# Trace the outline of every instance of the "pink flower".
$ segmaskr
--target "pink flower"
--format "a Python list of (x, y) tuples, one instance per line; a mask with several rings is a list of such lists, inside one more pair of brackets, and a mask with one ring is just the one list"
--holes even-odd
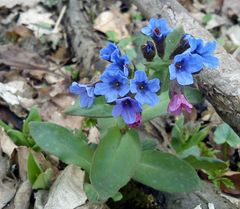
[(183, 94), (179, 93), (177, 94), (175, 93), (171, 99), (168, 106), (168, 112), (176, 116), (180, 114), (182, 111), (182, 109), (184, 109), (189, 113), (191, 113), (192, 107), (193, 107), (192, 104), (191, 104), (187, 101), (185, 96)]
[(133, 128), (139, 126), (141, 124), (142, 120), (142, 118), (141, 113), (136, 113), (136, 119), (134, 123), (130, 124), (128, 124), (129, 129), (130, 128)]

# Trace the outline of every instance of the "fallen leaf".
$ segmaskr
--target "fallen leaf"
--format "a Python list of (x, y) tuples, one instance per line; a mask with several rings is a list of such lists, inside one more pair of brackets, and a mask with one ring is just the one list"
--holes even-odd
[(6, 206), (14, 196), (16, 192), (16, 182), (13, 180), (9, 178), (4, 178), (6, 177), (7, 169), (8, 169), (7, 164), (7, 159), (3, 157), (2, 158), (1, 150), (0, 148), (0, 195), (0, 208), (4, 208), (4, 206)]
[(208, 208), (211, 209), (215, 209), (215, 207), (213, 203), (208, 203)]
[(39, 5), (35, 7), (21, 13), (20, 14), (17, 25), (25, 25), (30, 29), (34, 31), (34, 35), (39, 38), (43, 35), (46, 34), (51, 34), (52, 32), (52, 28), (55, 23), (53, 19), (51, 19), (52, 13), (46, 11), (42, 6)]
[(201, 205), (199, 205), (201, 204), (197, 205), (194, 209), (202, 209)]
[(13, 36), (13, 38), (15, 37), (16, 39), (23, 38), (21, 37), (25, 38), (33, 36), (33, 32), (29, 29), (26, 27), (22, 25), (19, 25), (12, 28), (12, 29), (6, 32), (6, 35), (10, 40)]
[(3, 152), (10, 158), (15, 148), (17, 148), (17, 147), (9, 137), (3, 129), (4, 128), (0, 128), (0, 146), (2, 150), (2, 152)]
[(45, 72), (48, 68), (47, 63), (42, 60), (38, 54), (29, 52), (21, 48), (20, 49), (17, 45), (13, 45), (9, 44), (11, 45), (2, 45), (0, 48), (0, 64), (4, 64), (18, 69), (40, 70), (45, 70)]
[(98, 129), (96, 128), (98, 127), (93, 126), (95, 127), (91, 127), (89, 131), (88, 138), (88, 143), (97, 144), (99, 143), (100, 139), (100, 133)]
[(239, 197), (240, 193), (240, 172), (230, 171), (229, 171), (225, 173), (223, 177), (227, 177), (228, 178), (234, 183), (235, 187), (234, 189), (228, 188), (223, 185), (221, 185), (221, 189), (224, 193), (229, 194), (233, 196)]
[(22, 182), (18, 189), (18, 191), (16, 193), (14, 200), (14, 209), (28, 209), (30, 204), (30, 199), (32, 191), (32, 187), (28, 180), (27, 180), (23, 182)]
[(119, 10), (119, 8), (111, 8), (111, 10), (109, 11), (105, 11), (99, 14), (94, 23), (94, 29), (98, 30), (104, 33), (111, 31), (114, 31), (117, 35), (117, 37), (119, 40), (124, 38), (129, 37), (129, 33), (126, 26), (129, 24), (130, 20), (129, 21), (129, 16), (124, 16)]
[(227, 34), (230, 38), (234, 44), (240, 46), (240, 27), (239, 25), (235, 25), (231, 27), (227, 30)]
[(82, 205), (86, 202), (87, 198), (83, 189), (84, 176), (84, 172), (77, 166), (73, 165), (68, 165), (62, 172), (58, 177), (52, 186), (49, 195), (48, 200), (44, 208), (45, 209), (58, 209), (62, 208), (67, 209), (72, 209)]
[(0, 3), (0, 7), (3, 7), (4, 6), (10, 9), (17, 5), (24, 6), (33, 7), (37, 5), (40, 0), (1, 0)]
[(222, 11), (231, 18), (235, 15), (235, 16), (239, 16), (240, 12), (240, 5), (239, 0), (225, 0), (223, 4)]
[(28, 179), (27, 174), (27, 161), (29, 153), (29, 148), (28, 148), (24, 146), (20, 146), (15, 149), (15, 153), (13, 153), (11, 161), (13, 162), (11, 163), (18, 165), (19, 174), (20, 180), (24, 182), (25, 181)]

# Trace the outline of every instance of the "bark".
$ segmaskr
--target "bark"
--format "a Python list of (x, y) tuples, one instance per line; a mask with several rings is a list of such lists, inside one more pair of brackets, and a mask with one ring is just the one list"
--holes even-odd
[[(70, 47), (72, 53), (76, 58), (80, 71), (80, 77), (91, 77), (96, 69), (102, 69), (105, 67), (97, 67), (103, 65), (103, 62), (99, 59), (99, 55), (98, 51), (103, 45), (102, 41), (99, 36), (94, 30), (92, 26), (95, 16), (105, 8), (104, 4), (107, 2), (102, 1), (98, 2), (97, 0), (72, 0), (68, 1), (66, 15), (64, 19), (64, 24), (67, 31)], [(61, 10), (61, 7), (58, 8)]]
[[(216, 55), (220, 60), (221, 63), (219, 68), (216, 70), (202, 70), (197, 77), (197, 82), (200, 89), (211, 103), (222, 118), (226, 122), (230, 125), (240, 134), (240, 65), (238, 61), (225, 51), (225, 50), (222, 46), (218, 45), (216, 51)], [(209, 41), (214, 39), (212, 35), (206, 30), (195, 20), (189, 15), (185, 8), (184, 8), (175, 0), (131, 0), (131, 2), (137, 6), (143, 13), (147, 18), (161, 16), (167, 19), (171, 26), (175, 27), (182, 25), (187, 33), (194, 35), (194, 36), (199, 37), (206, 41)]]

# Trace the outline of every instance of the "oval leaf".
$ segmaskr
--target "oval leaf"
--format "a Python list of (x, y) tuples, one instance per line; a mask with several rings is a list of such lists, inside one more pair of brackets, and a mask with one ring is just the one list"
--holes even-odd
[(218, 144), (228, 143), (231, 147), (235, 148), (239, 148), (240, 144), (240, 138), (228, 124), (224, 123), (220, 125), (219, 125), (215, 131), (214, 134), (214, 141)]
[(128, 131), (122, 136), (120, 132), (119, 128), (111, 128), (103, 138), (102, 138), (94, 156), (90, 174), (91, 183), (98, 193), (101, 199), (105, 201), (109, 198), (115, 196), (120, 188), (127, 184), (127, 183), (131, 178), (134, 172), (135, 168), (137, 164), (140, 159), (141, 149), (140, 141), (136, 132), (132, 130)]
[(105, 99), (102, 97), (98, 97), (96, 98), (95, 98), (93, 106), (90, 108), (81, 108), (80, 105), (79, 99), (76, 100), (74, 105), (69, 108), (65, 110), (65, 113), (71, 115), (88, 117), (93, 118), (101, 118), (112, 117), (112, 106), (106, 103)]
[(177, 45), (180, 41), (184, 34), (185, 33), (182, 27), (178, 27), (180, 28), (177, 28), (168, 35), (165, 40), (165, 45), (164, 58), (162, 59), (167, 60), (169, 59), (172, 52), (176, 49)]
[(192, 87), (187, 86), (185, 87), (184, 88), (184, 94), (187, 99), (188, 102), (192, 104), (198, 104), (203, 102), (204, 100), (204, 98), (201, 92), (197, 89)]
[(196, 169), (212, 170), (216, 170), (225, 169), (227, 168), (227, 164), (223, 161), (219, 159), (215, 158), (199, 156), (193, 156), (191, 155), (184, 159), (186, 161)]
[(149, 150), (143, 152), (142, 158), (140, 162), (137, 167), (135, 174), (133, 177), (133, 179), (160, 191), (173, 192), (187, 192), (195, 190), (199, 185), (199, 179), (195, 171), (189, 164), (173, 155), (168, 153), (164, 153), (157, 151)]
[[(89, 172), (93, 154), (93, 151), (89, 148), (84, 138), (80, 138), (75, 135), (69, 130), (61, 126), (52, 123), (42, 122), (30, 122), (30, 133), (38, 146), (45, 151), (55, 155), (61, 160), (66, 163), (79, 165), (82, 168)], [(82, 134), (81, 137), (85, 137)]]

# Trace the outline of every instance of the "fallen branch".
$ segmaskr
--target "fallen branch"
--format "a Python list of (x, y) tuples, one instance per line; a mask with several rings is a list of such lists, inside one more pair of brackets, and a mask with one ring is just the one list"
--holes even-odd
[[(225, 50), (222, 46), (218, 45), (216, 55), (220, 59), (221, 63), (219, 69), (210, 71), (211, 70), (203, 70), (197, 77), (198, 85), (200, 89), (216, 110), (223, 120), (233, 127), (240, 134), (240, 63), (236, 60), (229, 54)], [(206, 30), (195, 20), (189, 15), (185, 8), (184, 8), (175, 0), (131, 0), (131, 2), (137, 6), (147, 18), (159, 16), (163, 17), (167, 19), (171, 26), (175, 27), (181, 25), (183, 25), (184, 28), (188, 33), (201, 38), (207, 41), (214, 40), (213, 36)]]

